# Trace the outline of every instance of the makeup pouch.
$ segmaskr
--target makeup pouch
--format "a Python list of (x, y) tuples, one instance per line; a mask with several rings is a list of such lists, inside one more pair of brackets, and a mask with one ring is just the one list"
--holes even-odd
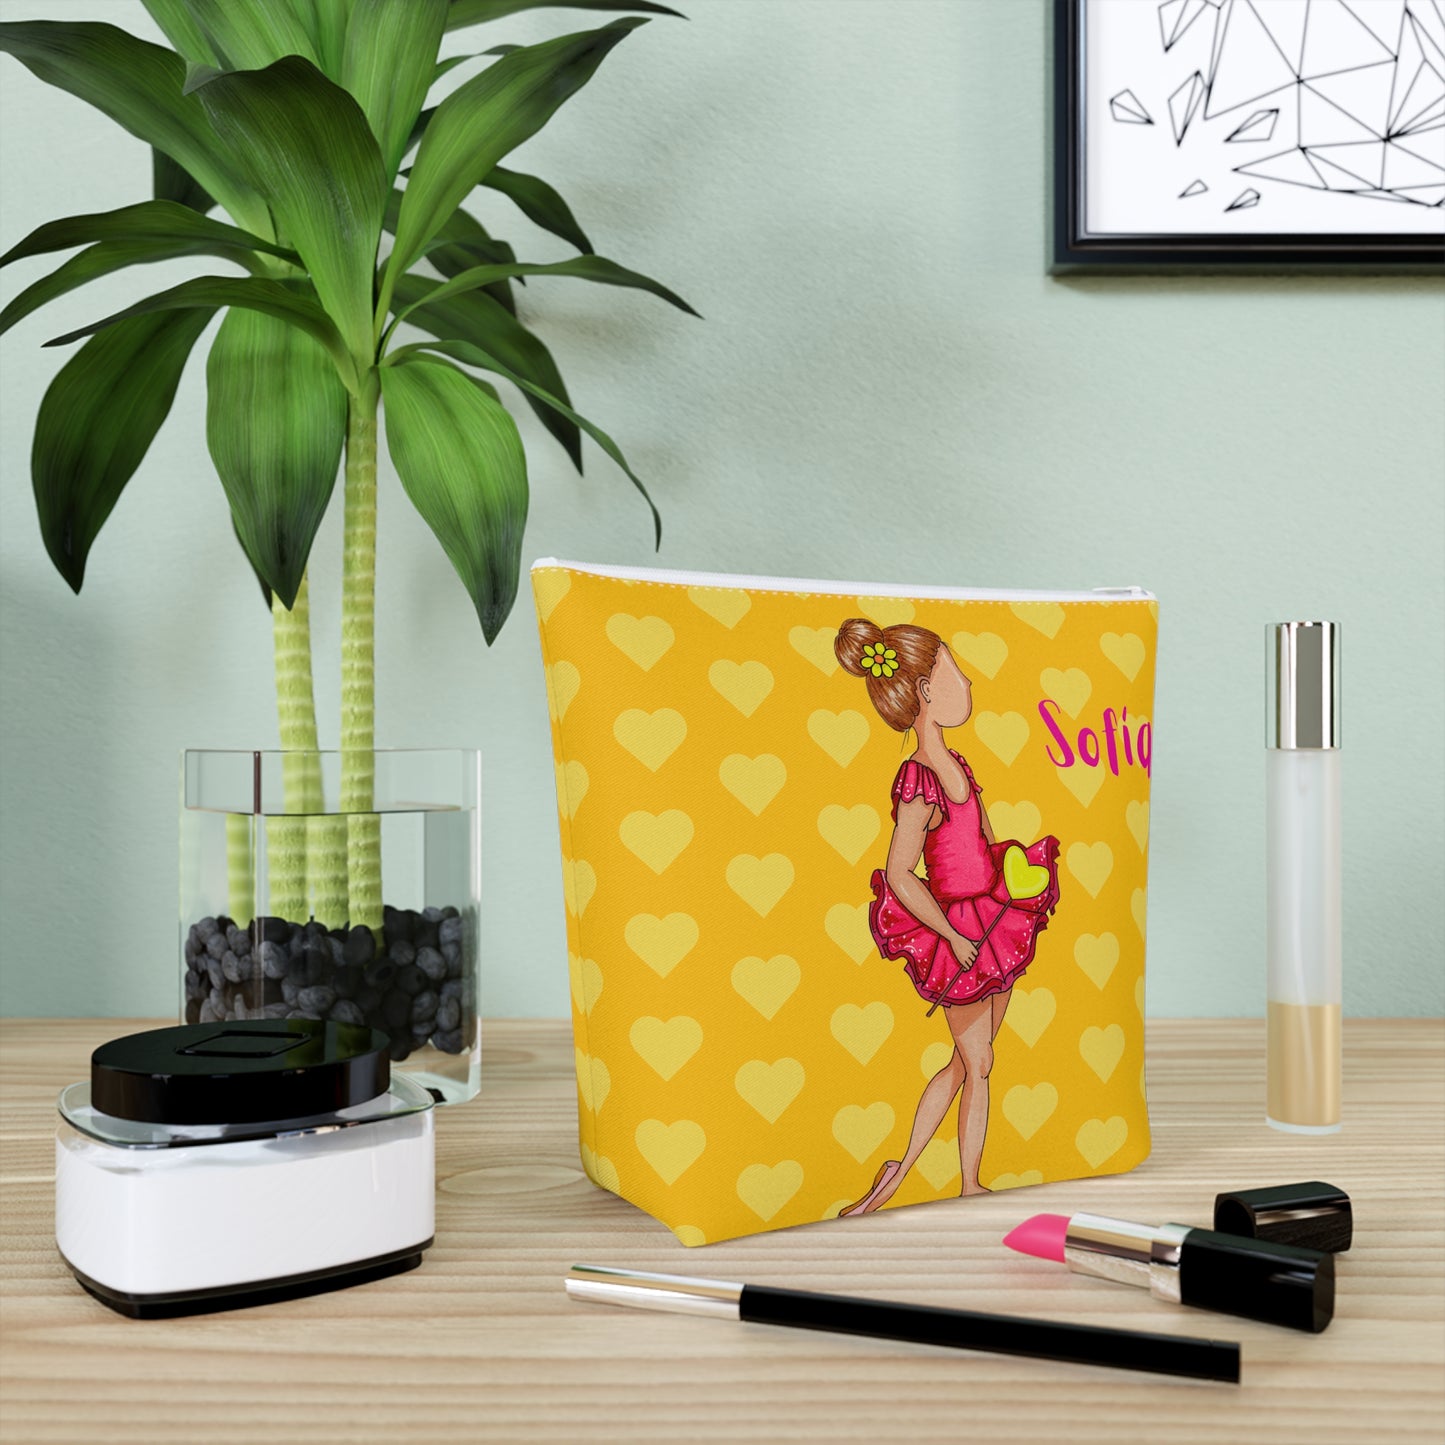
[(596, 567), (544, 559), (532, 567), (555, 751), (583, 1166), (593, 1181), (654, 1215), (690, 1245), (867, 1210), (1133, 1168), (1150, 1150), (1143, 1067), (1144, 967), (1156, 603), (1144, 590), (989, 592)]

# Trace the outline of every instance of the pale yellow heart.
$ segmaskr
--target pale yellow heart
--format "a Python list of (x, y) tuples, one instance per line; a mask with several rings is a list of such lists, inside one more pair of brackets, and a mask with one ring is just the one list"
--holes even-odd
[(833, 1137), (859, 1164), (863, 1163), (883, 1145), (893, 1129), (895, 1120), (894, 1110), (888, 1103), (879, 1101), (865, 1107), (855, 1104), (846, 1105), (835, 1114), (832, 1126)]
[(1092, 681), (1081, 668), (1074, 667), (1063, 671), (1053, 668), (1044, 668), (1040, 680), (1046, 697), (1055, 700), (1071, 718), (1077, 718), (1092, 692)]
[(1141, 638), (1134, 633), (1118, 634), (1106, 631), (1100, 641), (1100, 650), (1131, 682), (1136, 678), (1146, 659), (1146, 647)]
[(926, 1046), (920, 1057), (920, 1069), (925, 1079), (931, 1079), (949, 1063), (955, 1051), (953, 1045), (947, 1042), (937, 1041)]
[(1012, 764), (1029, 741), (1029, 724), (1025, 717), (1015, 712), (999, 714), (983, 710), (975, 716), (975, 729), (980, 740), (1007, 765)]
[(869, 905), (865, 903), (857, 905), (839, 903), (830, 907), (825, 918), (825, 932), (856, 963), (861, 963), (875, 948), (869, 924)]
[(1074, 944), (1074, 961), (1097, 988), (1103, 989), (1109, 981), (1120, 957), (1120, 946), (1116, 935), (1107, 931), (1099, 935), (1085, 932), (1079, 935)]
[(1049, 887), (1050, 875), (1047, 867), (1030, 863), (1023, 849), (1015, 845), (1006, 848), (1003, 861), (1003, 872), (1005, 885), (1010, 897), (1017, 900), (1027, 900), (1037, 898)]
[(708, 674), (710, 683), (716, 691), (745, 717), (751, 717), (774, 688), (774, 676), (766, 665), (757, 661), (734, 662), (729, 660), (718, 660), (710, 666)]
[(1127, 825), (1141, 851), (1146, 850), (1149, 832), (1150, 806), (1148, 802), (1132, 801), (1126, 805), (1125, 815)]
[(689, 587), (688, 592), (689, 599), (703, 611), (728, 629), (732, 629), (751, 608), (750, 594), (740, 589), (704, 587)]
[(1087, 808), (1100, 791), (1104, 780), (1104, 770), (1100, 767), (1093, 767), (1076, 762), (1072, 767), (1056, 769), (1056, 775), (1060, 781), (1077, 799), (1083, 807)]
[(851, 1003), (844, 1003), (833, 1012), (830, 1023), (830, 1030), (835, 1039), (862, 1065), (867, 1065), (890, 1035), (894, 1026), (894, 1015), (888, 1004), (875, 1000), (863, 1008)]
[(796, 990), (801, 980), (801, 970), (797, 962), (789, 956), (780, 954), (768, 959), (752, 956), (741, 959), (732, 970), (731, 979), (733, 990), (767, 1020), (771, 1020)]
[(1032, 803), (1026, 801), (1015, 804), (996, 801), (988, 805), (987, 812), (995, 837), (1001, 841), (1013, 839), (1023, 842), (1031, 842), (1039, 836), (1042, 825), (1040, 810)]
[(881, 628), (912, 622), (916, 611), (912, 602), (904, 598), (860, 596), (856, 599), (863, 615), (873, 621)]
[(1118, 1115), (1110, 1117), (1107, 1121), (1094, 1118), (1088, 1120), (1078, 1130), (1075, 1141), (1078, 1151), (1092, 1168), (1096, 1169), (1122, 1147), (1128, 1136), (1128, 1126), (1125, 1119)]
[(590, 864), (583, 860), (569, 860), (563, 859), (563, 877), (564, 897), (567, 910), (580, 918), (585, 912), (588, 904), (595, 893), (597, 881), (595, 871)]
[(1136, 979), (1134, 994), (1137, 1011), (1143, 1016), (1145, 1011), (1145, 981), (1142, 975)]
[(932, 1139), (924, 1148), (917, 1159), (916, 1166), (919, 1172), (935, 1190), (942, 1190), (960, 1176), (961, 1170), (957, 1139)]
[(788, 858), (778, 853), (771, 853), (762, 858), (747, 854), (735, 856), (727, 866), (726, 879), (730, 888), (761, 916), (766, 917), (792, 884), (795, 876), (794, 866)]
[(590, 785), (590, 779), (586, 769), (580, 761), (573, 760), (554, 768), (560, 814), (567, 819), (574, 817)]
[(1005, 1118), (1025, 1141), (1031, 1139), (1056, 1111), (1059, 1099), (1058, 1092), (1054, 1085), (1045, 1081), (1032, 1087), (1020, 1084), (1009, 1089), (1003, 1098), (1002, 1109)]
[(1092, 844), (1077, 842), (1070, 845), (1066, 854), (1067, 866), (1091, 897), (1097, 898), (1112, 871), (1114, 859), (1112, 850), (1106, 842), (1099, 841)]
[(562, 569), (548, 569), (532, 573), (532, 582), (538, 615), (544, 623), (549, 620), (556, 606), (571, 588), (571, 575)]
[(1146, 917), (1147, 897), (1145, 888), (1137, 888), (1132, 891), (1131, 898), (1131, 912), (1142, 939), (1146, 933)]
[(1080, 1038), (1079, 1049), (1082, 1058), (1103, 1082), (1107, 1082), (1117, 1067), (1125, 1047), (1125, 1034), (1121, 1026), (1115, 1022), (1103, 1028), (1092, 1026), (1084, 1030)]
[(660, 977), (665, 977), (695, 946), (699, 937), (699, 927), (691, 916), (675, 911), (662, 918), (646, 913), (633, 916), (625, 926), (624, 937), (629, 947)]
[(802, 1090), (805, 1082), (805, 1071), (797, 1059), (783, 1058), (770, 1064), (762, 1060), (751, 1060), (740, 1066), (735, 1077), (735, 1087), (738, 1095), (772, 1125), (777, 1121)]
[(870, 734), (869, 722), (862, 714), (852, 710), (844, 710), (835, 714), (827, 709), (818, 709), (811, 713), (807, 725), (809, 735), (825, 753), (842, 767), (847, 767), (867, 742)]
[(818, 829), (822, 837), (851, 865), (855, 865), (877, 838), (882, 828), (881, 818), (871, 805), (859, 803), (849, 808), (834, 803), (823, 809), (818, 818)]
[(1020, 620), (1050, 639), (1055, 638), (1066, 620), (1064, 609), (1057, 603), (1037, 601), (1009, 603), (1010, 609)]
[(611, 1089), (610, 1071), (604, 1062), (580, 1050), (574, 1049), (575, 1064), (579, 1093), (585, 1106), (595, 1112), (601, 1109)]
[(813, 629), (799, 625), (791, 628), (788, 635), (790, 644), (796, 651), (826, 675), (831, 676), (839, 667), (834, 646), (837, 630), (830, 628)]
[(801, 1189), (804, 1178), (803, 1168), (797, 1161), (784, 1160), (771, 1167), (759, 1163), (748, 1166), (739, 1175), (736, 1186), (737, 1194), (744, 1204), (766, 1223), (771, 1221)]
[(620, 1193), (621, 1188), (620, 1181), (615, 1165), (608, 1157), (599, 1155), (583, 1142), (578, 1148), (585, 1173), (596, 1184), (615, 1193)]
[(772, 754), (764, 754), (752, 759), (742, 754), (732, 754), (724, 758), (719, 768), (719, 778), (724, 787), (755, 816), (759, 815), (777, 795), (786, 781), (787, 772), (782, 760)]
[(684, 1119), (668, 1124), (656, 1119), (646, 1119), (637, 1126), (634, 1137), (638, 1151), (666, 1185), (671, 1185), (700, 1157), (706, 1146), (706, 1136), (701, 1126), (693, 1121)]
[(680, 1015), (665, 1021), (652, 1016), (641, 1017), (632, 1024), (629, 1035), (634, 1050), (664, 1081), (672, 1079), (702, 1046), (703, 1030), (694, 1018)]
[(619, 745), (651, 771), (656, 772), (684, 741), (687, 731), (686, 721), (680, 713), (670, 708), (663, 708), (651, 713), (638, 709), (628, 709), (617, 716), (613, 728), (614, 736)]
[(554, 717), (561, 721), (580, 688), (581, 678), (578, 669), (569, 661), (563, 660), (554, 664), (547, 670), (549, 706)]
[(1044, 1180), (1041, 1170), (1028, 1170), (1018, 1173), (1002, 1173), (989, 1180), (987, 1187), (992, 1191), (1000, 1191), (1043, 1184)]
[(678, 809), (670, 809), (656, 815), (641, 809), (625, 815), (619, 827), (619, 836), (626, 847), (656, 874), (663, 873), (691, 841), (694, 835), (694, 825), (687, 814)]
[(581, 958), (569, 952), (569, 979), (573, 998), (579, 1012), (587, 1015), (595, 1004), (602, 991), (604, 982), (601, 968), (594, 960)]
[(1032, 1049), (1055, 1015), (1057, 1004), (1052, 992), (1044, 987), (1027, 990), (1015, 985), (1005, 1016), (1005, 1023)]
[(991, 679), (995, 678), (1008, 657), (1008, 647), (1004, 639), (991, 632), (976, 634), (964, 631), (954, 633), (951, 642), (952, 651), (972, 668)]
[(674, 1235), (684, 1246), (691, 1247), (706, 1245), (708, 1241), (703, 1231), (695, 1226), (687, 1225), (678, 1225), (671, 1228)]
[(605, 629), (608, 639), (644, 671), (650, 670), (672, 645), (675, 638), (674, 630), (664, 619), (653, 616), (637, 618), (625, 613), (618, 613), (609, 618)]

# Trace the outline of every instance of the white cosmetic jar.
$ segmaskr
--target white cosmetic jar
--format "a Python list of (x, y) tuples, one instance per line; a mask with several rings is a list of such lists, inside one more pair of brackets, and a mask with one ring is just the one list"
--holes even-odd
[(417, 1266), (434, 1233), (434, 1125), (431, 1094), (406, 1076), (390, 1077), (386, 1034), (363, 1027), (304, 1018), (162, 1028), (112, 1041), (94, 1052), (91, 1082), (73, 1084), (60, 1095), (56, 1151), (56, 1236), (60, 1253), (81, 1284), (102, 1302), (127, 1315), (152, 1318), (257, 1304), (362, 1282)]

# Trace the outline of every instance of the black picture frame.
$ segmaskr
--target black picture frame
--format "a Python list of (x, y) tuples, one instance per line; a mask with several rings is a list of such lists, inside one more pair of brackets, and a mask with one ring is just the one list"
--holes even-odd
[(1445, 276), (1445, 237), (1434, 238), (1415, 233), (1262, 233), (1234, 236), (1207, 234), (1142, 234), (1131, 236), (1089, 234), (1084, 227), (1085, 163), (1083, 140), (1085, 0), (1052, 0), (1052, 166), (1049, 238), (1049, 272), (1056, 275), (1118, 274), (1406, 274)]

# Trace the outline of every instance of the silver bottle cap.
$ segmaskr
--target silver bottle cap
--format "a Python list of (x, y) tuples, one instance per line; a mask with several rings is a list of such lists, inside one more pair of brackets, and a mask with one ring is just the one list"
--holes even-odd
[(1267, 747), (1286, 749), (1335, 749), (1341, 745), (1341, 706), (1340, 625), (1332, 622), (1311, 621), (1273, 624), (1268, 627), (1267, 706)]

